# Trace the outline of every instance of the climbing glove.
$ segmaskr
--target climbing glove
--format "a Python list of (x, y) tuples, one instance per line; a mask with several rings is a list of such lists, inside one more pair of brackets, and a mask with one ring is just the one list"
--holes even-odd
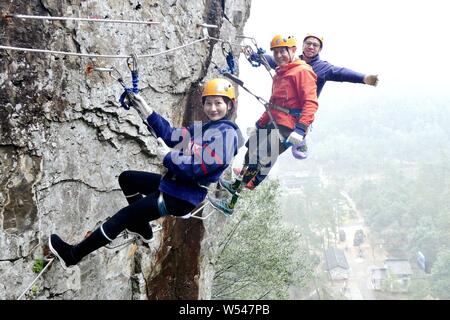
[(167, 154), (172, 150), (165, 144), (165, 142), (161, 139), (163, 138), (157, 138), (157, 141), (158, 145), (156, 151), (157, 156), (160, 161), (162, 162)]
[(132, 107), (136, 109), (140, 116), (144, 119), (145, 119), (153, 113), (153, 111), (151, 107), (147, 104), (143, 97), (138, 94), (133, 94), (132, 97)]
[(308, 156), (308, 149), (306, 144), (306, 140), (303, 140), (300, 144), (294, 145), (293, 145), (291, 150), (294, 157), (301, 160), (306, 159)]
[(257, 128), (255, 127), (248, 127), (246, 131), (248, 137), (250, 137), (256, 134), (257, 132)]
[(300, 134), (295, 131), (294, 131), (288, 136), (287, 141), (289, 142), (293, 145), (297, 145), (301, 143), (304, 139), (304, 136)]
[(250, 58), (251, 61), (261, 64), (262, 62), (259, 54), (257, 53), (251, 53)]

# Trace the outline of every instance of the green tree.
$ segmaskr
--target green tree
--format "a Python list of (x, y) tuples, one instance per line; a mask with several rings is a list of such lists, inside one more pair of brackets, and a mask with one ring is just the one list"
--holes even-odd
[(431, 287), (433, 295), (441, 299), (450, 299), (450, 249), (447, 248), (439, 252), (431, 270), (432, 276), (431, 275), (432, 282)]
[(299, 286), (309, 280), (312, 272), (308, 262), (306, 250), (300, 233), (293, 227), (283, 223), (278, 201), (279, 193), (279, 182), (268, 179), (254, 191), (244, 193), (234, 214), (221, 233), (212, 293), (212, 299), (288, 299), (288, 289), (291, 284)]

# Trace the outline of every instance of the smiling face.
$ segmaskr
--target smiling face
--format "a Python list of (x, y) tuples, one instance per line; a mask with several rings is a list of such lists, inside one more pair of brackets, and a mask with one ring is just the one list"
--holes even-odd
[(321, 44), (319, 40), (317, 38), (313, 37), (309, 37), (304, 40), (303, 45), (303, 54), (306, 58), (310, 59), (315, 57), (321, 50)]
[(216, 121), (221, 119), (225, 117), (227, 113), (231, 108), (231, 106), (227, 104), (224, 97), (220, 96), (206, 96), (205, 99), (203, 106), (203, 109), (208, 118), (212, 121)]
[(292, 62), (295, 56), (296, 48), (297, 47), (277, 47), (273, 49), (273, 53), (274, 59), (276, 63), (278, 66), (282, 66)]

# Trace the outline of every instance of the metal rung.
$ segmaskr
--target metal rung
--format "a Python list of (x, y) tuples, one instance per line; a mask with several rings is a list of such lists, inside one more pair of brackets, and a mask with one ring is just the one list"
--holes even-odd
[(154, 224), (152, 223), (150, 224), (152, 229), (153, 233), (156, 233), (162, 230), (162, 225), (158, 224)]
[[(108, 249), (115, 249), (129, 244), (133, 242), (140, 237), (129, 234), (125, 229), (124, 231), (119, 234), (112, 242), (104, 246)], [(161, 231), (162, 229), (162, 225), (154, 223), (150, 223), (153, 233), (154, 234)], [(115, 241), (121, 238), (125, 239), (124, 240), (123, 242), (118, 244), (114, 244)]]
[(218, 26), (217, 25), (202, 23), (198, 23), (197, 26), (205, 28), (218, 28)]
[(209, 214), (205, 216), (201, 216), (197, 215), (202, 209), (204, 209), (209, 202), (208, 201), (204, 201), (204, 203), (192, 213), (191, 214), (191, 218), (193, 218), (203, 220), (207, 219), (213, 212), (214, 211), (209, 212)]
[(215, 210), (210, 211), (208, 215), (204, 216), (202, 216), (198, 215), (201, 210), (205, 208), (208, 204), (209, 202), (208, 200), (204, 200), (200, 205), (193, 209), (194, 210), (184, 216), (177, 216), (177, 218), (184, 219), (194, 218), (197, 219), (201, 220), (205, 220), (211, 216), (211, 215)]
[[(117, 249), (117, 248), (125, 246), (135, 241), (135, 237), (133, 237), (122, 242), (123, 243), (116, 244), (112, 244), (120, 237), (118, 236), (117, 238), (113, 240), (114, 241), (110, 243), (106, 245), (105, 244), (105, 248), (110, 249)], [(125, 237), (124, 239), (126, 239)]]
[[(162, 230), (162, 226), (158, 224), (155, 224), (151, 223), (150, 225), (153, 233), (156, 233)], [(133, 237), (125, 230), (124, 230), (114, 239), (117, 239), (123, 237), (127, 238), (129, 236)]]

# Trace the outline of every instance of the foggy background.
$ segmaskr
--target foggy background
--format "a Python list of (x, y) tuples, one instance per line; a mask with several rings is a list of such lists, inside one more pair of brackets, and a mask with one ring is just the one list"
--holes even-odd
[[(450, 27), (443, 1), (334, 1), (320, 0), (312, 2), (280, 0), (273, 2), (253, 1), (250, 15), (244, 34), (255, 38), (259, 46), (269, 51), (270, 40), (277, 34), (294, 35), (299, 43), (297, 54), (301, 54), (301, 44), (306, 33), (320, 34), (325, 38), (320, 58), (338, 66), (345, 67), (364, 74), (379, 74), (378, 87), (349, 83), (327, 82), (319, 99), (319, 108), (311, 131), (307, 137), (309, 156), (306, 160), (296, 160), (288, 149), (280, 158), (268, 177), (280, 180), (280, 209), (285, 220), (299, 228), (302, 236), (302, 245), (308, 253), (302, 256), (301, 261), (310, 261), (309, 267), (315, 271), (311, 286), (291, 284), (290, 299), (450, 299), (450, 99), (450, 92), (447, 78), (450, 73), (450, 47), (447, 33)], [(268, 100), (271, 92), (271, 79), (264, 67), (254, 68), (240, 55), (240, 78), (250, 90)], [(237, 123), (244, 132), (258, 120), (265, 108), (241, 88), (239, 95)], [(341, 249), (350, 264), (348, 280), (332, 281), (325, 273), (325, 251), (331, 248)], [(374, 274), (384, 272), (383, 267), (388, 269), (387, 278), (381, 280), (377, 289)], [(233, 165), (240, 168), (246, 148), (242, 147)], [(354, 243), (358, 229), (364, 233), (364, 243)], [(269, 194), (270, 187), (260, 191)], [(425, 257), (419, 265), (418, 256)], [(348, 236), (342, 240), (340, 232)]]

